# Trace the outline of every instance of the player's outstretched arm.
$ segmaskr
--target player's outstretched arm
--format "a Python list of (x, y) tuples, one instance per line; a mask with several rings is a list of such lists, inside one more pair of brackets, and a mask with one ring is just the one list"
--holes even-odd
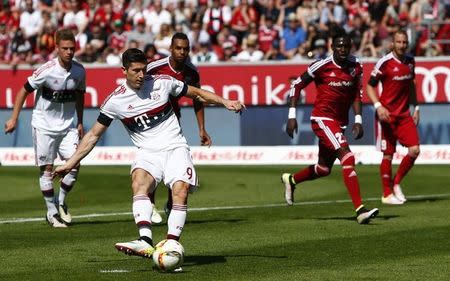
[(212, 142), (211, 138), (207, 132), (206, 131), (205, 124), (205, 120), (204, 107), (203, 103), (197, 100), (194, 100), (194, 106), (193, 106), (195, 113), (199, 130), (199, 135), (202, 147), (203, 146), (211, 146)]
[(13, 111), (10, 118), (5, 123), (5, 133), (11, 133), (15, 130), (20, 112), (27, 97), (28, 93), (24, 87), (22, 87), (18, 93), (14, 104)]
[(241, 101), (235, 100), (231, 100), (225, 99), (211, 92), (196, 87), (190, 86), (188, 86), (187, 95), (189, 97), (194, 99), (198, 99), (199, 98), (209, 104), (213, 104), (222, 105), (226, 108), (231, 111), (237, 112), (241, 112), (245, 109), (245, 105), (240, 102)]
[(76, 166), (84, 157), (88, 155), (90, 151), (94, 148), (100, 137), (101, 137), (108, 127), (98, 122), (96, 122), (90, 130), (85, 135), (78, 146), (76, 152), (72, 155), (70, 159), (67, 160), (65, 164), (57, 167), (53, 173), (53, 177), (59, 176), (63, 176)]

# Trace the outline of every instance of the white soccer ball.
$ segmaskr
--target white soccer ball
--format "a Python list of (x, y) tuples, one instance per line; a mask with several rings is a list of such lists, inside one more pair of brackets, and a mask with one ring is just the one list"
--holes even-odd
[(178, 241), (171, 239), (165, 239), (160, 242), (155, 246), (155, 250), (152, 256), (154, 262), (157, 268), (164, 271), (171, 271), (178, 268), (182, 265), (184, 258), (184, 249), (182, 245)]

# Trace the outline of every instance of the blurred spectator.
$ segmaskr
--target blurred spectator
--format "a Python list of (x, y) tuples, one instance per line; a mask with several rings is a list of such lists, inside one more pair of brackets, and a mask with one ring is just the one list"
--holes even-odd
[(9, 33), (5, 22), (1, 22), (0, 20), (0, 46), (2, 46), (6, 49), (5, 50), (8, 48), (10, 41), (10, 35)]
[(422, 2), (421, 9), (421, 23), (424, 24), (429, 24), (433, 22), (434, 21), (443, 21), (445, 17), (445, 0), (426, 0)]
[(83, 33), (85, 30), (89, 22), (89, 19), (86, 14), (86, 11), (81, 8), (81, 1), (75, 0), (70, 0), (70, 11), (69, 11), (64, 15), (63, 22), (63, 26), (65, 27), (69, 27), (74, 25), (78, 28), (78, 32), (76, 33)]
[(129, 48), (129, 42), (133, 40), (138, 42), (138, 48), (142, 50), (144, 49), (145, 45), (146, 45), (153, 42), (154, 40), (153, 35), (151, 32), (147, 32), (145, 31), (145, 27), (146, 23), (144, 18), (140, 18), (137, 22), (133, 30), (131, 31), (126, 32), (127, 44), (127, 48)]
[(139, 21), (143, 19), (145, 24), (146, 24), (146, 22), (143, 14), (144, 8), (144, 0), (131, 0), (125, 12), (127, 16), (126, 21), (130, 22), (134, 25), (136, 25)]
[(87, 18), (89, 23), (95, 22), (94, 21), (95, 12), (99, 9), (100, 6), (99, 1), (93, 0), (87, 0), (87, 4), (84, 9), (85, 10), (85, 14)]
[(235, 54), (234, 44), (231, 42), (227, 42), (229, 41), (222, 43), (222, 50), (220, 58), (220, 61), (228, 62), (232, 61)]
[(109, 47), (105, 49), (105, 61), (108, 65), (113, 66), (117, 66), (121, 64), (121, 55), (119, 49), (115, 48), (111, 48)]
[[(208, 8), (208, 0), (198, 0), (198, 4), (195, 9), (193, 9), (192, 17), (191, 18), (191, 22), (203, 22), (204, 17), (206, 12)], [(231, 10), (230, 12), (230, 19), (231, 17)], [(203, 29), (207, 30), (206, 28)]]
[(54, 51), (55, 47), (55, 41), (54, 37), (55, 29), (51, 22), (47, 22), (43, 27), (43, 29), (37, 41), (37, 47), (39, 51), (45, 50), (50, 54)]
[(313, 50), (313, 54), (312, 58), (315, 60), (325, 59), (328, 55), (328, 49), (326, 40), (320, 38), (314, 42)]
[(144, 54), (146, 55), (148, 62), (149, 62), (161, 59), (162, 58), (166, 56), (158, 52), (154, 44), (147, 44), (144, 49)]
[(88, 39), (88, 43), (92, 45), (99, 53), (103, 53), (104, 50), (106, 46), (107, 36), (106, 32), (98, 25), (93, 25), (91, 26), (91, 30), (87, 35)]
[(320, 18), (320, 29), (324, 30), (328, 30), (331, 23), (332, 24), (336, 24), (341, 26), (345, 23), (346, 17), (345, 11), (343, 7), (336, 2), (339, 0), (326, 0), (326, 5), (324, 9), (322, 10)]
[(146, 21), (146, 22), (150, 29), (153, 34), (156, 35), (160, 33), (160, 30), (164, 24), (169, 25), (173, 24), (172, 23), (172, 16), (167, 10), (163, 9), (162, 5), (161, 0), (153, 0), (153, 4), (150, 8), (143, 11), (143, 15)]
[(251, 5), (249, 5), (248, 0), (241, 0), (239, 5), (235, 7), (233, 11), (232, 16), (230, 23), (231, 31), (238, 39), (238, 44), (240, 44), (249, 31), (249, 27), (251, 22), (256, 23), (258, 22), (259, 17), (255, 8)]
[(201, 29), (201, 23), (196, 21), (191, 24), (191, 30), (187, 32), (187, 36), (189, 40), (191, 47), (191, 49), (194, 49), (199, 43), (200, 42), (210, 42), (210, 36), (206, 30)]
[(37, 36), (42, 23), (42, 19), (41, 12), (33, 8), (33, 0), (26, 0), (25, 3), (26, 9), (20, 14), (20, 28), (22, 29), (23, 35), (26, 39), (28, 39), (31, 45), (34, 46), (36, 45)]
[(368, 28), (363, 34), (359, 50), (358, 51), (359, 56), (370, 57), (377, 57), (380, 52), (381, 42), (380, 38), (378, 34), (378, 26), (377, 22), (373, 20), (373, 21), (370, 22), (369, 30)]
[(225, 42), (231, 42), (233, 45), (234, 50), (237, 50), (238, 48), (238, 40), (236, 36), (231, 33), (231, 30), (229, 26), (228, 25), (224, 25), (222, 29), (219, 34), (218, 33), (217, 40), (219, 45), (223, 44)]
[(257, 41), (255, 40), (249, 40), (248, 39), (246, 48), (237, 54), (233, 59), (234, 61), (247, 62), (255, 62), (263, 60), (264, 56), (263, 52), (257, 49)]
[[(259, 35), (257, 24), (254, 22), (250, 22), (249, 27), (248, 33), (244, 36), (243, 40), (241, 45), (244, 50), (246, 47), (247, 41), (255, 41), (258, 43), (258, 39)], [(259, 44), (258, 47), (260, 50), (259, 46)]]
[(181, 27), (181, 31), (179, 31), (186, 34), (188, 33), (190, 29), (190, 25), (192, 17), (192, 10), (190, 6), (186, 5), (186, 2), (183, 0), (179, 0), (181, 1), (177, 1), (177, 3), (172, 13), (175, 25), (179, 25)]
[(352, 27), (354, 18), (357, 16), (362, 20), (363, 24), (364, 25), (368, 26), (370, 22), (369, 5), (368, 1), (360, 0), (356, 0), (351, 3), (351, 1), (347, 1), (348, 5), (349, 4), (347, 9), (348, 15), (349, 23)]
[(108, 45), (110, 48), (117, 49), (121, 53), (125, 51), (126, 47), (127, 39), (127, 35), (124, 31), (123, 28), (123, 24), (121, 20), (120, 19), (116, 19), (113, 23), (113, 28), (114, 32), (109, 36), (108, 41)]
[(44, 46), (40, 46), (39, 49), (39, 51), (31, 56), (31, 60), (30, 64), (42, 64), (49, 61), (49, 60), (53, 59), (53, 56), (51, 52)]
[(264, 24), (259, 27), (258, 33), (258, 37), (259, 49), (266, 53), (273, 47), (273, 42), (277, 41), (279, 45), (280, 35), (281, 31), (278, 26), (274, 25), (274, 20), (275, 19), (270, 16), (266, 16), (264, 22)]
[(216, 54), (210, 50), (210, 46), (209, 42), (200, 42), (199, 45), (198, 50), (192, 55), (191, 62), (195, 65), (206, 62), (209, 63), (214, 63), (218, 62), (218, 58)]
[(364, 25), (363, 20), (359, 14), (353, 15), (353, 19), (350, 27), (349, 34), (350, 38), (352, 38), (353, 50), (354, 51), (356, 51), (360, 49), (363, 34), (366, 28)]
[(98, 25), (106, 32), (108, 33), (108, 34), (112, 32), (112, 24), (115, 20), (119, 19), (119, 21), (122, 17), (123, 16), (119, 13), (114, 12), (113, 9), (111, 2), (107, 1), (95, 12), (93, 24)]
[(232, 18), (232, 13), (230, 7), (226, 5), (222, 5), (220, 0), (212, 0), (211, 6), (207, 8), (205, 12), (202, 20), (203, 24), (203, 29), (207, 31), (211, 38), (211, 42), (214, 44), (217, 44), (217, 36), (219, 32), (220, 32), (224, 25), (228, 25)]
[(279, 40), (274, 40), (264, 56), (264, 59), (267, 60), (271, 60), (275, 61), (288, 59), (287, 58), (287, 57), (281, 53)]
[(0, 64), (9, 64), (10, 60), (9, 59), (8, 50), (7, 52), (7, 47), (3, 46), (5, 45), (0, 44)]
[(289, 16), (289, 23), (287, 27), (283, 30), (283, 34), (281, 42), (281, 53), (288, 58), (292, 58), (295, 54), (298, 48), (301, 44), (305, 42), (306, 36), (306, 32), (300, 26), (295, 13), (291, 13)]
[(26, 63), (31, 64), (32, 51), (32, 47), (30, 43), (25, 37), (21, 30), (18, 30), (14, 35), (13, 39), (11, 41), (10, 47), (12, 55), (11, 64), (13, 65), (13, 69), (15, 69), (19, 63), (20, 64)]
[(280, 9), (278, 9), (276, 4), (276, 0), (267, 0), (262, 8), (260, 20), (260, 25), (265, 24), (267, 18), (271, 18), (274, 24), (278, 24), (278, 20), (280, 13)]
[(286, 0), (284, 5), (282, 5), (280, 9), (280, 13), (277, 24), (284, 29), (285, 28), (289, 25), (289, 19), (290, 15), (292, 18), (291, 14), (296, 14), (297, 10), (297, 1), (295, 0)]
[(170, 50), (171, 40), (173, 33), (173, 32), (170, 25), (166, 24), (162, 24), (159, 32), (156, 36), (154, 42), (155, 46), (159, 52), (165, 55), (166, 56), (170, 55)]
[[(444, 51), (448, 49), (448, 43), (450, 39), (450, 27), (449, 23), (445, 24), (434, 23), (424, 30), (419, 40), (417, 53), (421, 56), (431, 57), (436, 56), (445, 55)], [(441, 41), (446, 41), (447, 43), (445, 44)]]
[(396, 28), (394, 27), (399, 25), (400, 24), (400, 20), (399, 16), (400, 12), (400, 4), (399, 0), (389, 0), (389, 4), (387, 8), (384, 16), (382, 20), (382, 26), (386, 27), (389, 33), (393, 34)]
[(320, 13), (317, 7), (313, 5), (313, 1), (311, 0), (303, 0), (300, 6), (297, 8), (296, 13), (297, 17), (301, 22), (301, 26), (304, 28), (311, 24), (315, 25), (319, 23), (320, 15)]
[(12, 33), (16, 32), (19, 27), (20, 23), (20, 12), (17, 8), (13, 11), (12, 11), (9, 4), (3, 4), (1, 13), (0, 14), (0, 22), (1, 22), (5, 23), (8, 28)]
[(96, 62), (98, 58), (98, 54), (96, 48), (91, 44), (86, 44), (84, 51), (81, 55), (77, 57), (77, 61), (78, 60), (83, 63), (92, 63)]
[(375, 22), (380, 24), (384, 16), (386, 9), (388, 5), (387, 1), (383, 0), (372, 0), (374, 1), (369, 1), (369, 9), (370, 19)]

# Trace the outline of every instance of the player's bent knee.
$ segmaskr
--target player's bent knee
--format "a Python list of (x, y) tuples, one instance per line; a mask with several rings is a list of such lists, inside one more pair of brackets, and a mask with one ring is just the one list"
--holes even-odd
[(320, 165), (316, 164), (318, 165), (315, 165), (314, 170), (315, 168), (315, 172), (318, 176), (323, 177), (327, 176), (331, 173), (331, 169), (325, 166)]
[(420, 155), (420, 150), (419, 146), (413, 146), (415, 147), (411, 147), (407, 150), (409, 150), (408, 153), (411, 157), (416, 158)]

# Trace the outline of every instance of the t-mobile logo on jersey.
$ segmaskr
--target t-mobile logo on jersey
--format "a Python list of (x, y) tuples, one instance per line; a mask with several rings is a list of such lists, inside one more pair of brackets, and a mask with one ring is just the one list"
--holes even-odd
[(138, 126), (139, 127), (144, 131), (151, 128), (152, 127), (151, 125), (154, 121), (152, 120), (157, 120), (158, 118), (158, 116), (154, 116), (150, 117), (145, 113), (138, 116), (134, 117), (134, 119)]

